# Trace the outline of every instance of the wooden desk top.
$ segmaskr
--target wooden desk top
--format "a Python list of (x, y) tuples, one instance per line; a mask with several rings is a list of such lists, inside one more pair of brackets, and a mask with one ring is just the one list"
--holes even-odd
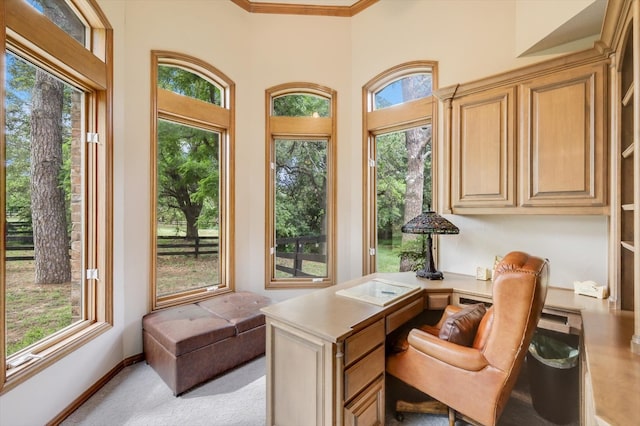
[[(616, 311), (610, 309), (608, 301), (575, 294), (569, 289), (549, 287), (544, 307), (581, 314), (585, 357), (591, 378), (597, 419), (600, 424), (623, 425), (637, 421), (640, 404), (640, 355), (630, 352), (630, 341), (633, 334), (633, 316), (632, 312)], [(373, 278), (382, 278), (409, 284), (418, 284), (428, 292), (454, 292), (472, 296), (491, 297), (492, 282), (477, 280), (473, 277), (465, 275), (446, 273), (444, 280), (434, 281), (418, 278), (411, 272), (396, 273), (377, 273), (319, 290), (266, 307), (262, 309), (266, 316), (284, 322), (335, 343), (353, 333), (355, 326), (359, 328), (382, 317), (408, 299), (403, 299), (385, 307), (375, 305), (336, 295), (335, 291), (357, 285)]]

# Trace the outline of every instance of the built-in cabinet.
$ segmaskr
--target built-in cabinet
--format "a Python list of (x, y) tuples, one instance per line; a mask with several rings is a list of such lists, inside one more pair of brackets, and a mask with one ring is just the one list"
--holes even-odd
[(547, 76), (539, 77), (519, 85), (519, 125), (518, 146), (520, 151), (519, 174), (519, 205), (525, 207), (576, 207), (586, 213), (604, 213), (603, 206), (607, 206), (606, 193), (606, 158), (605, 151), (608, 146), (605, 123), (607, 99), (605, 85), (608, 66), (603, 60), (592, 64), (574, 66)]
[(451, 150), (452, 163), (451, 192), (452, 205), (453, 209), (482, 207), (499, 209), (516, 207), (515, 175), (516, 155), (516, 86), (507, 86), (472, 94), (452, 100), (451, 133), (452, 137)]
[(617, 127), (618, 148), (616, 154), (618, 156), (617, 183), (620, 188), (615, 206), (619, 229), (616, 241), (616, 249), (619, 253), (619, 293), (617, 299), (622, 310), (634, 310), (634, 261), (636, 244), (635, 233), (636, 198), (634, 189), (635, 165), (637, 155), (634, 134), (634, 84), (633, 61), (634, 56), (633, 29), (633, 19), (627, 19), (625, 23), (624, 34), (621, 38), (617, 53), (616, 80), (614, 87), (616, 102), (616, 109), (619, 120)]
[(611, 116), (612, 152), (612, 185), (611, 234), (610, 257), (611, 261), (610, 276), (612, 284), (612, 302), (617, 309), (634, 312), (634, 331), (631, 337), (631, 350), (640, 355), (640, 198), (638, 194), (640, 187), (640, 100), (636, 92), (640, 75), (640, 0), (610, 0), (603, 30), (603, 38), (611, 47), (609, 54), (612, 60), (611, 80), (612, 96)]
[(464, 214), (573, 214), (609, 215), (610, 219), (609, 283), (612, 308), (635, 313), (635, 331), (630, 337), (632, 350), (640, 354), (640, 194), (640, 101), (638, 93), (640, 74), (640, 0), (608, 0), (600, 39), (593, 48), (474, 81), (439, 89), (433, 94), (439, 99), (444, 125), (437, 144), (443, 166), (437, 177), (439, 192), (436, 209), (442, 213)]
[(606, 214), (608, 206), (607, 191), (607, 153), (608, 143), (606, 122), (608, 59), (596, 50), (565, 58), (462, 85), (442, 89), (436, 94), (444, 103), (445, 117), (445, 153), (450, 153), (450, 186), (445, 185), (442, 210), (458, 214)]

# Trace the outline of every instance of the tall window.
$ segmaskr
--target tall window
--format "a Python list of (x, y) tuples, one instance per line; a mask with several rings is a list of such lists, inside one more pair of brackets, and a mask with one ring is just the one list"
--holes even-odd
[(101, 11), (90, 1), (38, 0), (3, 2), (3, 29), (1, 34), (4, 50), (0, 65), (1, 123), (0, 145), (4, 167), (0, 180), (2, 190), (0, 223), (5, 232), (0, 244), (0, 310), (4, 315), (0, 321), (2, 381), (4, 389), (11, 388), (108, 328), (112, 320), (111, 231), (111, 119), (110, 115), (111, 89), (110, 46), (112, 38), (109, 26)]
[(230, 283), (230, 230), (232, 145), (231, 141), (233, 82), (213, 67), (193, 57), (169, 52), (153, 51), (152, 57), (154, 109), (152, 113), (154, 125), (152, 165), (155, 200), (153, 207), (152, 231), (155, 263), (151, 266), (153, 309), (198, 300), (233, 289)]
[(267, 111), (267, 227), (267, 287), (314, 287), (330, 285), (334, 281), (335, 173), (335, 135), (336, 95), (333, 90), (313, 84), (295, 83), (269, 88), (266, 93)]
[(422, 266), (424, 246), (423, 237), (401, 233), (401, 226), (422, 212), (432, 208), (433, 195), (432, 190), (433, 158), (432, 136), (435, 110), (432, 99), (432, 92), (436, 83), (435, 62), (418, 61), (400, 65), (381, 73), (363, 87), (364, 123), (365, 180), (364, 203), (364, 250), (363, 273), (408, 271)]

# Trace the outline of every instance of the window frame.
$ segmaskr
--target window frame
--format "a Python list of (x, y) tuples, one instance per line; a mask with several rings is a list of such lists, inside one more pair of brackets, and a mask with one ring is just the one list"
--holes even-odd
[[(437, 186), (434, 178), (437, 174), (438, 169), (437, 136), (437, 102), (433, 94), (438, 86), (437, 61), (418, 60), (400, 64), (384, 71), (373, 78), (363, 86), (362, 91), (363, 131), (362, 157), (363, 185), (363, 212), (362, 265), (363, 275), (377, 272), (377, 219), (376, 166), (375, 161), (377, 157), (376, 146), (376, 136), (387, 133), (409, 129), (413, 127), (428, 125), (432, 125), (432, 200), (437, 200)], [(423, 74), (430, 71), (432, 78), (432, 92), (430, 96), (379, 109), (374, 108), (375, 102), (374, 97), (376, 92), (388, 85), (402, 78), (417, 74)], [(434, 236), (434, 248), (437, 243), (437, 236)]]
[[(83, 319), (6, 358), (5, 320), (0, 321), (0, 371), (0, 394), (8, 391), (111, 328), (113, 324), (113, 260), (112, 256), (113, 238), (112, 206), (113, 136), (112, 110), (113, 88), (112, 52), (113, 48), (113, 30), (95, 0), (71, 0), (71, 7), (88, 26), (89, 36), (84, 47), (26, 2), (19, 0), (1, 1), (0, 21), (4, 24), (0, 36), (5, 50), (0, 59), (0, 95), (5, 99), (5, 52), (9, 51), (24, 58), (84, 91), (81, 139), (84, 154), (82, 166), (85, 170), (84, 197), (83, 279)], [(4, 312), (6, 307), (5, 259), (0, 255), (0, 311)], [(8, 362), (16, 360), (34, 353), (39, 358), (31, 358), (7, 371)], [(5, 136), (0, 132), (0, 162), (5, 163)], [(100, 143), (87, 143), (86, 133), (98, 133)], [(0, 106), (0, 126), (6, 126), (4, 100)], [(99, 279), (87, 279), (87, 269), (98, 269)], [(7, 190), (4, 171), (0, 176), (2, 191)], [(6, 211), (5, 197), (0, 197), (0, 210)], [(0, 225), (5, 228), (6, 217), (3, 213), (0, 217)], [(0, 248), (4, 254), (5, 240), (1, 238)]]
[[(266, 206), (265, 217), (266, 226), (265, 251), (265, 289), (320, 288), (335, 285), (336, 221), (336, 170), (337, 92), (329, 87), (307, 82), (286, 83), (268, 88), (265, 92), (265, 155), (266, 163), (265, 186)], [(282, 139), (293, 140), (327, 140), (327, 240), (326, 244), (327, 256), (327, 277), (308, 277), (276, 278), (274, 273), (275, 255), (275, 192), (275, 142)], [(304, 94), (321, 97), (330, 100), (330, 117), (289, 117), (272, 115), (274, 98), (290, 94)]]
[[(198, 58), (177, 52), (158, 50), (151, 50), (151, 57), (151, 184), (151, 203), (150, 210), (151, 228), (150, 311), (172, 306), (203, 300), (217, 295), (234, 291), (233, 270), (233, 218), (234, 194), (233, 189), (234, 164), (235, 84), (230, 78), (213, 66)], [(214, 284), (210, 287), (183, 291), (160, 297), (157, 291), (157, 131), (159, 119), (216, 132), (220, 134), (219, 155), (220, 180), (219, 207), (220, 223), (219, 228), (218, 251), (220, 268), (219, 275), (219, 284)], [(220, 106), (159, 88), (157, 82), (158, 65), (166, 65), (178, 67), (213, 82), (223, 90)]]

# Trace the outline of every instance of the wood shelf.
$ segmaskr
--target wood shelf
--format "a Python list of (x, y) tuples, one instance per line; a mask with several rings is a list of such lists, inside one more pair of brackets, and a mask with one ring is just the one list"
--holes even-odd
[(623, 151), (621, 155), (625, 159), (630, 157), (634, 154), (635, 148), (635, 143), (633, 143)]
[(634, 241), (621, 241), (621, 246), (626, 249), (632, 252), (635, 252), (635, 248), (633, 242)]
[(625, 94), (622, 100), (622, 105), (625, 106), (629, 105), (632, 99), (633, 99), (634, 91), (634, 83), (632, 83)]

